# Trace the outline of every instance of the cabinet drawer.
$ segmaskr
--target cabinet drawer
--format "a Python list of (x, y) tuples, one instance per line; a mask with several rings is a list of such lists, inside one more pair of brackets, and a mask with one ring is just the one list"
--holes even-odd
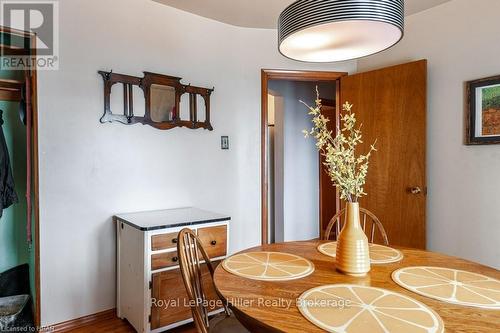
[(166, 249), (175, 248), (177, 245), (177, 238), (178, 234), (179, 233), (176, 232), (172, 233), (156, 235), (155, 235), (151, 237), (151, 249), (152, 251), (156, 251)]
[(155, 270), (167, 267), (174, 266), (178, 265), (178, 258), (177, 251), (172, 251), (174, 252), (170, 252), (155, 254), (151, 255), (151, 270)]
[[(151, 328), (154, 329), (166, 326), (176, 322), (192, 318), (191, 310), (189, 304), (183, 280), (179, 269), (176, 269), (168, 271), (152, 274), (152, 291)], [(219, 300), (215, 290), (214, 290), (211, 277), (208, 269), (206, 265), (202, 265), (202, 273), (203, 287), (207, 300)], [(216, 307), (209, 307), (209, 312), (218, 308)], [(214, 268), (221, 262), (212, 263)], [(210, 302), (209, 305), (214, 305), (216, 302)]]
[(202, 228), (198, 229), (198, 236), (201, 242), (209, 257), (212, 258), (218, 257), (226, 255), (227, 241), (227, 226), (222, 226), (210, 227)]

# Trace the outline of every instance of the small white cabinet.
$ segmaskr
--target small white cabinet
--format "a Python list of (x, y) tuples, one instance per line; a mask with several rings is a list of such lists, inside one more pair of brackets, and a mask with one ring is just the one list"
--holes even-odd
[[(179, 271), (177, 251), (177, 235), (180, 230), (187, 227), (196, 232), (213, 263), (218, 264), (227, 254), (227, 250), (229, 226), (229, 216), (194, 208), (181, 208), (155, 211), (121, 214), (115, 216), (117, 235), (117, 316), (123, 319), (127, 319), (138, 332), (159, 332), (185, 324), (192, 321), (191, 314), (182, 278)], [(217, 300), (217, 296), (211, 284), (208, 269), (204, 269), (207, 298)], [(213, 307), (212, 312), (221, 311)]]

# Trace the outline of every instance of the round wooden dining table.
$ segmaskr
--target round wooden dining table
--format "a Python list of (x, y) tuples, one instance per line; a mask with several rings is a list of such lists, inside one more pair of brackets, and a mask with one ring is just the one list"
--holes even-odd
[(500, 280), (500, 271), (471, 261), (427, 251), (395, 247), (404, 254), (404, 258), (397, 263), (372, 265), (371, 270), (365, 277), (352, 277), (339, 273), (335, 268), (335, 258), (324, 255), (317, 250), (318, 245), (327, 241), (307, 241), (280, 243), (254, 247), (241, 252), (271, 251), (288, 253), (300, 256), (310, 260), (316, 268), (312, 274), (299, 279), (286, 281), (264, 281), (254, 280), (232, 274), (219, 265), (215, 271), (214, 282), (221, 298), (228, 303), (236, 316), (251, 332), (322, 332), (323, 330), (313, 324), (302, 315), (296, 305), (298, 297), (304, 292), (315, 287), (332, 284), (349, 284), (381, 288), (411, 297), (433, 309), (443, 320), (446, 332), (500, 332), (500, 310), (477, 308), (452, 304), (422, 296), (401, 287), (392, 280), (391, 275), (397, 269), (412, 266), (434, 266), (462, 270), (481, 274)]

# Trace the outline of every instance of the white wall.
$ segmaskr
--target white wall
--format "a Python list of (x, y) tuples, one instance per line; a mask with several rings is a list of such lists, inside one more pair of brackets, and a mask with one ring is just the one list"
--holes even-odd
[(469, 259), (500, 268), (500, 197), (497, 192), (500, 187), (500, 145), (484, 146), (463, 146), (464, 112), (464, 81), (500, 74), (500, 52), (498, 16), (500, 9), (500, 0), (455, 0), (429, 10), (407, 17), (405, 37), (402, 42), (395, 47), (378, 55), (362, 59), (358, 63), (358, 72), (424, 58), (428, 59), (428, 120), (427, 143), (428, 198), (427, 235), (429, 249)]
[(280, 168), (277, 162), (275, 172), (283, 174), (282, 195), (276, 202), (283, 200), (282, 205), (275, 204), (277, 207), (281, 206), (283, 210), (282, 219), (276, 219), (278, 233), (276, 241), (289, 241), (306, 240), (319, 237), (319, 156), (315, 146), (315, 140), (311, 138), (305, 139), (302, 130), (312, 128), (311, 118), (306, 107), (299, 101), (301, 100), (312, 106), (316, 98), (315, 88), (317, 84), (322, 97), (335, 99), (335, 84), (321, 83), (272, 80), (268, 84), (273, 93), (283, 97), (283, 110), (276, 114), (283, 114), (276, 118), (276, 131), (275, 158), (279, 157), (283, 162)]
[[(42, 324), (47, 325), (90, 314), (115, 307), (115, 238), (111, 216), (116, 213), (192, 205), (230, 214), (232, 218), (230, 250), (235, 251), (260, 243), (260, 68), (319, 69), (341, 71), (354, 71), (356, 62), (331, 65), (310, 65), (287, 60), (277, 53), (275, 31), (237, 28), (182, 12), (148, 0), (60, 0), (60, 70), (52, 72), (39, 71), (40, 157), (40, 210)], [(103, 106), (103, 83), (96, 70), (111, 70), (116, 72), (140, 76), (142, 71), (150, 71), (183, 77), (185, 82), (215, 88), (212, 100), (212, 119), (215, 131), (179, 129), (163, 131), (140, 125), (99, 124)], [(220, 150), (220, 135), (229, 135), (231, 150)]]

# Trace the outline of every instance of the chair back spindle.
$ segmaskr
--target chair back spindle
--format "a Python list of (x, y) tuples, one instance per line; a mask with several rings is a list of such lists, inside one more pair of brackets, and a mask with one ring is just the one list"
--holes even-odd
[[(376, 231), (378, 230), (383, 241), (384, 245), (389, 245), (387, 234), (381, 222), (373, 213), (366, 209), (360, 207), (360, 213), (362, 220), (362, 228), (368, 238), (370, 243), (374, 243)], [(327, 227), (326, 231), (324, 235), (324, 240), (329, 240), (333, 230), (333, 235), (332, 239), (337, 240), (340, 233), (342, 229), (346, 222), (347, 215), (346, 213), (346, 209), (344, 208), (337, 213), (330, 221)]]

